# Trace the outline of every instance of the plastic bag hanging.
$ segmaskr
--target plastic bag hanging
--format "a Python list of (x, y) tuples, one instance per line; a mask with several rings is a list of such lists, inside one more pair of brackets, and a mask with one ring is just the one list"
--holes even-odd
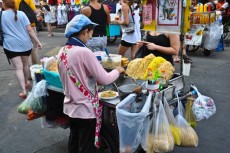
[(194, 115), (192, 111), (192, 106), (195, 99), (190, 96), (189, 98), (188, 96), (185, 106), (185, 111), (186, 109), (185, 114), (185, 118), (187, 122), (188, 122), (191, 127), (195, 128), (197, 125), (197, 121), (195, 119)]
[(179, 101), (178, 94), (176, 91), (176, 95), (178, 99), (178, 115), (176, 117), (177, 124), (181, 131), (182, 137), (180, 146), (189, 147), (197, 147), (198, 145), (198, 137), (195, 131), (194, 130), (182, 116), (181, 113), (182, 115), (182, 109), (183, 107), (181, 101)]
[(146, 153), (154, 153), (153, 138), (155, 130), (155, 125), (157, 114), (157, 109), (155, 101), (154, 100), (153, 107), (153, 115), (150, 121), (149, 134), (147, 137), (147, 149)]
[(157, 152), (168, 152), (173, 150), (174, 146), (174, 140), (169, 124), (162, 102), (162, 100), (161, 99), (159, 106), (159, 111), (158, 111), (155, 123), (155, 128), (153, 139), (153, 143), (154, 151)]
[(132, 106), (136, 101), (136, 94), (131, 94), (119, 103), (116, 107), (116, 113), (118, 126), (119, 132), (120, 152), (122, 153), (127, 151), (128, 150), (132, 151), (130, 152), (135, 152), (138, 147), (141, 143), (141, 141), (144, 136), (144, 128), (148, 125), (145, 125), (149, 122), (145, 122), (146, 119), (149, 114), (149, 110), (151, 105), (151, 101), (152, 95), (154, 93), (149, 93), (148, 97), (145, 103), (140, 112), (134, 113), (130, 110), (132, 110)]
[(42, 80), (40, 81), (36, 84), (35, 84), (33, 88), (34, 88), (33, 94), (35, 98), (42, 97), (42, 96), (46, 96), (47, 94), (47, 87), (46, 80)]
[(172, 110), (171, 110), (165, 97), (163, 98), (164, 100), (164, 107), (166, 115), (168, 119), (171, 131), (174, 139), (174, 143), (177, 145), (180, 145), (181, 143), (182, 136), (181, 133), (180, 129), (177, 124), (176, 120), (172, 112)]
[(209, 97), (202, 95), (194, 85), (190, 86), (197, 92), (198, 96), (198, 97), (195, 101), (192, 107), (192, 110), (195, 117), (196, 121), (200, 121), (206, 118), (207, 119), (208, 119), (213, 115), (216, 113), (216, 107), (214, 103), (213, 99), (212, 99)]
[(28, 110), (29, 112), (30, 106), (30, 102), (33, 97), (32, 93), (30, 92), (29, 91), (27, 98), (18, 106), (17, 111), (22, 114), (27, 114)]

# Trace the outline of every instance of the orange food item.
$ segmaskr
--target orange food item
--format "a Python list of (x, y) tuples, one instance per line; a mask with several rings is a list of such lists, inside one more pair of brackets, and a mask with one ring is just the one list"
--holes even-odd
[(44, 113), (40, 114), (35, 113), (31, 110), (29, 110), (27, 114), (27, 119), (28, 121), (33, 120), (39, 118), (43, 116), (45, 116), (45, 114)]

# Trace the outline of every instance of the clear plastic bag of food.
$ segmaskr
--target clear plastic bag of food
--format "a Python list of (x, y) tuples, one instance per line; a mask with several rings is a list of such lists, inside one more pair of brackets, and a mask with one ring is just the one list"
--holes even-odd
[(204, 119), (208, 119), (213, 115), (216, 113), (216, 107), (214, 101), (210, 97), (202, 95), (194, 85), (192, 85), (192, 88), (196, 90), (198, 97), (195, 101), (192, 106), (192, 110), (195, 118), (197, 120), (195, 121), (200, 121)]
[(34, 88), (33, 91), (34, 89), (33, 93), (33, 96), (36, 98), (44, 96), (48, 95), (47, 94), (47, 85), (46, 80), (42, 80), (40, 81), (36, 84), (35, 84), (33, 88)]
[[(181, 102), (181, 100), (180, 102), (178, 98), (178, 114), (176, 117), (177, 124), (181, 131), (182, 137), (181, 143), (180, 146), (189, 147), (197, 147), (198, 145), (198, 137), (195, 131), (194, 130), (188, 123), (181, 114), (182, 114), (182, 110), (183, 106)], [(178, 95), (176, 92), (177, 98), (178, 96)]]
[(29, 92), (27, 98), (18, 106), (17, 111), (22, 114), (27, 114), (30, 108), (30, 102), (33, 97), (34, 96), (30, 93), (32, 92)]
[(159, 110), (157, 114), (157, 116), (155, 121), (155, 125), (153, 139), (153, 143), (154, 151), (157, 152), (169, 152), (173, 150), (174, 146), (174, 140), (169, 124), (165, 111), (163, 106), (162, 101), (161, 101), (159, 105)]
[(169, 106), (167, 101), (165, 97), (164, 98), (164, 107), (166, 115), (168, 119), (170, 128), (173, 136), (175, 145), (180, 145), (181, 143), (182, 136), (181, 133), (180, 128), (178, 126), (175, 118), (172, 111)]
[(123, 153), (127, 151), (128, 150), (131, 152), (135, 152), (138, 147), (141, 143), (144, 137), (146, 137), (145, 134), (146, 133), (144, 129), (149, 125), (146, 124), (149, 124), (147, 116), (149, 115), (149, 111), (151, 104), (152, 93), (150, 93), (147, 98), (146, 102), (145, 103), (139, 112), (133, 112), (132, 109), (133, 104), (136, 102), (136, 94), (131, 94), (128, 96), (123, 100), (116, 106), (116, 113), (118, 126), (119, 132), (120, 152)]

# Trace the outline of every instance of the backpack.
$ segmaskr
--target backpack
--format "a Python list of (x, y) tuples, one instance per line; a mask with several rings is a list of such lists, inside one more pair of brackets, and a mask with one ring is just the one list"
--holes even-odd
[(2, 12), (4, 11), (0, 11), (0, 46), (3, 46), (3, 39), (4, 39), (3, 35), (2, 26), (1, 27), (2, 23)]
[(20, 4), (19, 5), (19, 10), (24, 12), (28, 18), (30, 22), (31, 23), (35, 23), (36, 21), (36, 15), (30, 6), (23, 0), (21, 0)]

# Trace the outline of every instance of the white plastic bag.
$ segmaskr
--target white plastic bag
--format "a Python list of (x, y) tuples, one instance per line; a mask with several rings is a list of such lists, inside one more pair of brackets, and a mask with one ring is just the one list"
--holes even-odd
[(183, 106), (181, 102), (178, 97), (178, 93), (176, 91), (176, 93), (178, 100), (178, 115), (176, 117), (177, 124), (180, 129), (182, 137), (180, 146), (189, 147), (197, 147), (198, 145), (198, 137), (195, 131), (194, 130), (188, 123), (181, 114), (182, 114), (182, 110)]
[(40, 81), (35, 85), (33, 91), (34, 89), (33, 94), (33, 96), (36, 98), (44, 96), (48, 95), (47, 94), (47, 87), (46, 80), (42, 80)]
[(169, 152), (173, 150), (174, 146), (174, 140), (169, 124), (162, 102), (163, 101), (160, 101), (159, 108), (155, 122), (155, 129), (153, 137), (153, 147), (155, 152)]
[(208, 119), (213, 115), (216, 113), (216, 107), (214, 103), (213, 99), (212, 99), (209, 97), (202, 95), (194, 85), (192, 85), (192, 89), (193, 87), (195, 91), (196, 90), (198, 96), (194, 103), (193, 102), (192, 109), (193, 113), (196, 120), (196, 121), (200, 121), (204, 119)]
[(212, 23), (209, 28), (209, 34), (207, 35), (205, 39), (204, 44), (205, 49), (212, 50), (212, 49), (216, 49), (218, 45), (219, 41), (221, 37), (221, 28), (217, 20), (216, 22)]
[(164, 107), (166, 115), (168, 119), (170, 128), (173, 136), (175, 145), (180, 145), (181, 143), (182, 136), (181, 133), (180, 129), (177, 124), (176, 120), (171, 109), (170, 108), (168, 103), (165, 97), (164, 98)]
[(119, 132), (120, 152), (121, 153), (123, 153), (129, 150), (131, 153), (135, 152), (138, 147), (141, 143), (142, 139), (146, 136), (143, 135), (147, 132), (144, 132), (144, 128), (147, 126), (148, 122), (146, 121), (147, 117), (149, 114), (150, 105), (151, 105), (152, 92), (150, 92), (146, 101), (140, 112), (132, 112), (132, 107), (136, 100), (137, 95), (135, 94), (131, 94), (128, 96), (123, 100), (116, 106), (116, 113), (118, 126)]

